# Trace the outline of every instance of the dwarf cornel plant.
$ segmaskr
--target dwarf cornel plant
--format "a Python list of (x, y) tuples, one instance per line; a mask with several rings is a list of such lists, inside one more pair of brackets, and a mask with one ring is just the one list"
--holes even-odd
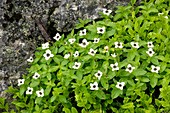
[[(97, 21), (80, 20), (80, 22), (76, 27), (79, 31), (72, 30), (72, 32), (66, 36), (57, 33), (54, 37), (55, 42), (51, 44), (48, 42), (37, 48), (34, 58), (31, 57), (28, 61), (32, 65), (28, 70), (29, 74), (18, 80), (18, 88), (9, 87), (8, 92), (13, 93), (14, 101), (11, 103), (15, 105), (17, 113), (78, 113), (166, 113), (170, 112), (170, 39), (169, 16), (170, 4), (169, 0), (143, 0), (138, 7), (136, 4), (136, 0), (131, 0), (128, 6), (118, 6), (114, 16), (110, 15), (112, 11), (104, 8), (101, 14), (102, 18)], [(3, 105), (6, 109), (3, 98)]]

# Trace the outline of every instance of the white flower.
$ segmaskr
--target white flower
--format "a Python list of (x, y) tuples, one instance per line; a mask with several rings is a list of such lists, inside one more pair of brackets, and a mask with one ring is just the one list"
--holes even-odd
[(151, 69), (152, 67), (151, 72), (153, 72), (158, 73), (158, 72), (160, 69), (160, 67), (158, 66), (151, 65)]
[(124, 43), (120, 42), (115, 42), (114, 45), (115, 43), (115, 48), (123, 48), (123, 45), (122, 44)]
[(149, 48), (153, 48), (154, 47), (153, 42), (149, 42), (147, 43), (148, 47)]
[(100, 40), (100, 38), (94, 38), (94, 42), (92, 43), (98, 43)]
[(75, 62), (72, 68), (76, 69), (80, 69), (78, 68), (82, 65), (81, 64), (80, 62)]
[(74, 55), (73, 53), (74, 57), (78, 57), (79, 56), (79, 52), (77, 51), (75, 51)]
[(67, 41), (71, 42), (69, 43), (72, 44), (77, 40), (74, 38), (72, 38)]
[(96, 82), (92, 83), (90, 83), (90, 89), (93, 90), (98, 90), (99, 88), (98, 87), (98, 83)]
[(27, 87), (26, 95), (27, 94), (32, 94), (33, 90), (33, 88), (29, 87)]
[(95, 76), (99, 79), (99, 81), (102, 75), (102, 73), (99, 69), (97, 73), (95, 73)]
[(88, 54), (94, 56), (96, 54), (97, 50), (95, 50), (91, 48), (90, 47), (90, 52), (89, 50)]
[(148, 54), (151, 58), (155, 52), (154, 52), (152, 48), (149, 48), (148, 51), (145, 52)]
[(49, 49), (47, 50), (46, 51), (43, 55), (44, 56), (46, 60), (48, 60), (52, 57), (54, 56)]
[(29, 57), (31, 58), (27, 59), (27, 62), (33, 62), (33, 57)]
[(139, 48), (139, 43), (137, 42), (132, 42), (130, 43), (133, 48)]
[(164, 16), (165, 19), (168, 19), (168, 16)]
[(116, 53), (110, 55), (114, 58), (116, 57)]
[(34, 79), (38, 79), (40, 76), (41, 75), (36, 72), (33, 76)]
[(130, 72), (128, 73), (132, 73), (132, 71), (136, 68), (134, 67), (130, 64), (129, 63), (125, 71)]
[(117, 82), (117, 83), (116, 87), (121, 90), (123, 90), (123, 88), (125, 84), (125, 82)]
[(81, 44), (78, 44), (82, 47), (85, 48), (89, 43), (89, 41), (88, 43), (86, 39), (83, 39)]
[(59, 33), (57, 33), (53, 38), (57, 41), (59, 41), (61, 37)]
[(65, 53), (64, 58), (67, 59), (70, 57), (70, 53), (66, 54)]
[(26, 79), (18, 79), (18, 86), (22, 85), (23, 83), (24, 85), (25, 80)]
[(117, 62), (114, 64), (110, 64), (110, 65), (112, 69), (112, 71), (119, 70), (118, 63)]
[(47, 43), (42, 44), (42, 49), (46, 49), (49, 48), (49, 42), (45, 42)]
[(108, 52), (109, 48), (110, 47), (106, 46), (104, 48), (105, 52)]
[(42, 89), (37, 91), (36, 92), (37, 96), (39, 97), (43, 97), (44, 95), (44, 89)]
[(86, 35), (86, 29), (83, 29), (82, 31), (81, 29), (79, 35), (81, 36)]
[(105, 27), (97, 27), (97, 33), (99, 33), (103, 34), (105, 31)]
[(103, 11), (104, 14), (107, 15), (111, 15), (109, 14), (113, 11), (112, 10), (108, 10), (104, 8)]

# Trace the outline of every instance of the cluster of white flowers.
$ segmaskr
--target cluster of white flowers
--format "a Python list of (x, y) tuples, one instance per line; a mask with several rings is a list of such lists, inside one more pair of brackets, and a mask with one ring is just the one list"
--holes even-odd
[[(37, 97), (43, 97), (44, 95), (44, 90), (42, 89), (37, 91), (36, 90)], [(31, 87), (27, 87), (26, 94), (29, 95), (33, 94), (33, 88)], [(24, 84), (25, 83), (25, 79), (18, 79), (18, 86), (20, 86)], [(38, 79), (40, 77), (40, 73), (39, 75), (36, 71), (33, 76), (34, 79)]]
[(151, 57), (153, 56), (155, 52), (153, 50), (153, 46), (154, 48), (153, 42), (149, 42), (147, 43), (148, 47), (148, 51), (145, 52)]

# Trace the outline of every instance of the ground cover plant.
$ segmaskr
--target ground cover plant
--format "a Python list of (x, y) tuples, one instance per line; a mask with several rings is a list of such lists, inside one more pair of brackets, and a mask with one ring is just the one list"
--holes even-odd
[[(30, 57), (29, 61), (31, 66), (28, 70), (29, 74), (18, 80), (18, 88), (9, 87), (8, 92), (13, 93), (14, 101), (11, 103), (15, 105), (17, 112), (26, 113), (59, 113), (63, 112), (68, 113), (119, 113), (166, 113), (170, 112), (170, 88), (169, 84), (170, 80), (170, 46), (169, 12), (170, 3), (169, 0), (158, 0), (142, 1), (139, 6), (135, 6), (136, 0), (131, 0), (128, 6), (118, 6), (114, 16), (111, 15), (112, 11), (104, 8), (101, 14), (102, 18), (98, 21), (80, 20), (80, 23), (76, 27), (79, 31), (72, 30), (72, 32), (66, 36), (57, 33), (53, 38), (56, 42), (52, 43), (47, 42), (38, 47), (34, 57)], [(5, 109), (4, 111), (14, 113), (14, 110), (8, 111), (8, 106), (1, 97), (0, 102), (0, 107)]]

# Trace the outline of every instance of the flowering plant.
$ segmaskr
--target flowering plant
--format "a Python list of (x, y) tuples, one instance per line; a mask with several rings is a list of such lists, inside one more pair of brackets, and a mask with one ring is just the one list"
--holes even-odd
[(169, 85), (170, 79), (169, 74), (170, 70), (169, 60), (170, 62), (169, 51), (169, 46), (170, 32), (168, 14), (168, 0), (163, 0), (163, 2), (159, 0), (147, 2), (141, 2), (141, 6), (135, 6), (135, 0), (131, 0), (131, 4), (127, 6), (119, 6), (114, 17), (111, 14), (112, 10), (103, 9), (102, 19), (98, 21), (94, 21), (88, 24), (84, 21), (81, 20), (81, 23), (77, 24), (78, 32), (74, 32), (74, 30), (67, 36), (61, 35), (58, 33), (53, 37), (56, 43), (50, 44), (48, 42), (37, 48), (34, 59), (32, 57), (27, 61), (31, 61), (31, 66), (28, 70), (29, 74), (18, 80), (19, 89), (13, 88), (9, 88), (8, 91), (14, 93), (14, 98), (17, 98), (13, 102), (20, 113), (55, 113), (59, 112), (74, 113), (82, 112), (83, 113), (104, 113), (108, 112), (123, 113), (130, 113), (137, 112), (141, 113), (150, 112), (154, 113), (159, 112), (168, 112), (170, 109), (170, 98), (167, 96), (170, 91)]

